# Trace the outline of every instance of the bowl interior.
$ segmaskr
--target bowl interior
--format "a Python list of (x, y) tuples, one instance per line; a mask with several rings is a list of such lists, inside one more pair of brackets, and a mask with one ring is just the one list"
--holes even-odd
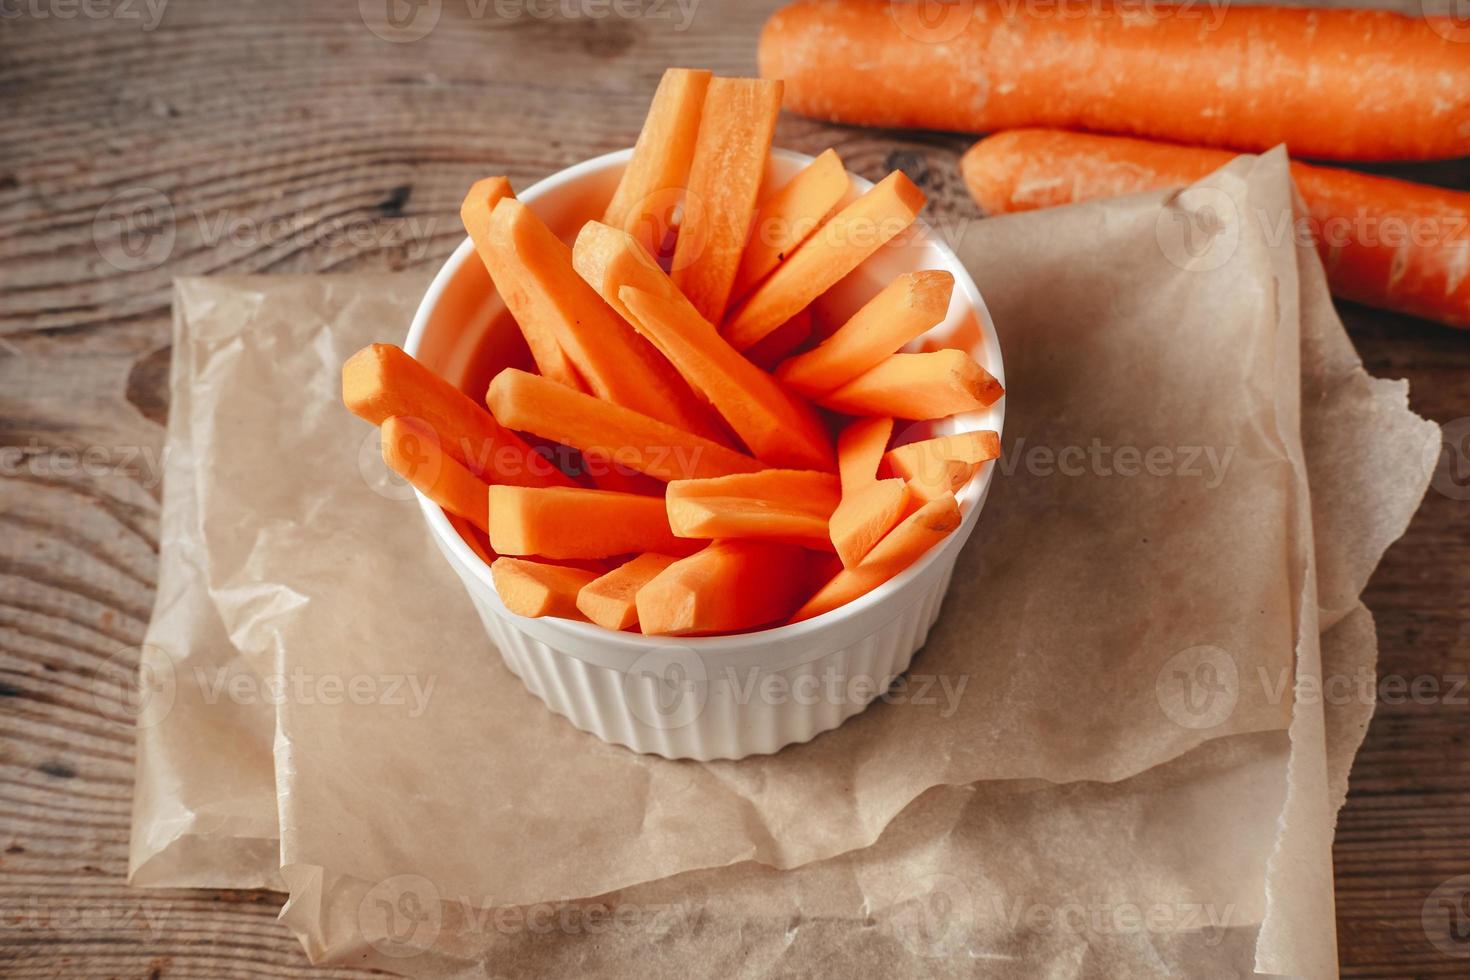
[[(446, 262), (424, 296), (404, 346), (407, 351), (480, 402), (492, 377), (505, 366), (528, 367), (532, 364), (522, 337), (467, 238)], [(947, 318), (907, 347), (911, 351), (955, 346), (966, 350), (1004, 384), (1003, 366), (993, 324), (972, 279), (952, 251), (922, 220), (888, 243), (813, 305), (819, 323), (839, 324), (898, 274), (925, 269), (944, 269), (955, 275), (955, 289)], [(518, 196), (570, 244), (585, 221), (602, 213), (632, 152), (624, 150), (589, 160), (546, 178)], [(491, 594), (495, 593), (482, 534), (419, 494), (420, 506), (442, 546)], [(944, 547), (942, 542), (906, 571), (855, 602), (804, 623), (734, 636), (676, 639), (680, 645), (745, 645), (811, 629), (832, 618), (879, 602), (913, 578)], [(936, 434), (977, 429), (1002, 430), (1005, 397), (986, 409), (933, 423), (905, 424), (895, 436), (900, 444)], [(987, 462), (958, 496), (966, 524), (954, 534), (968, 534), (993, 476), (994, 464)], [(785, 183), (813, 158), (802, 154), (775, 149), (767, 169), (767, 186)], [(590, 624), (557, 621), (560, 628), (604, 642), (622, 638), (644, 650), (661, 639), (611, 632)], [(872, 185), (855, 175), (849, 197), (855, 197)]]

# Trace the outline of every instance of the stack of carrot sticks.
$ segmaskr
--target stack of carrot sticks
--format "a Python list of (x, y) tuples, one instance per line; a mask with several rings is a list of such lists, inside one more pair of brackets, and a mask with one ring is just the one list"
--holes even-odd
[[(808, 115), (861, 125), (922, 127), (982, 133), (1004, 130), (976, 145), (963, 159), (962, 172), (975, 200), (989, 213), (1006, 213), (1191, 183), (1223, 165), (1233, 151), (1259, 152), (1284, 143), (1293, 155), (1331, 161), (1414, 161), (1470, 156), (1470, 31), (1447, 16), (1410, 17), (1384, 11), (1157, 3), (1017, 4), (999, 0), (798, 0), (769, 19), (760, 41), (761, 74), (786, 80), (788, 107)], [(1314, 239), (1338, 297), (1459, 327), (1470, 327), (1470, 194), (1340, 169), (1296, 163), (1292, 171), (1308, 211), (1291, 229)]]
[(859, 195), (836, 153), (828, 151), (764, 197), (761, 191), (784, 89), (780, 81), (713, 77), (706, 71), (670, 69), (660, 84), (627, 169), (606, 211), (587, 220), (570, 246), (514, 195), (505, 177), (486, 178), (470, 188), (461, 216), (477, 251), (524, 339), (534, 371), (507, 367), (494, 376), (479, 402), (396, 347), (376, 343), (352, 356), (343, 368), (343, 399), (350, 410), (380, 427), (384, 460), (426, 496), (476, 529), (501, 599), (515, 614), (587, 620), (609, 629), (672, 635), (705, 635), (745, 631), (820, 616), (864, 595), (914, 563), (962, 522), (956, 495), (1000, 449), (996, 432), (971, 431), (895, 445), (895, 420), (935, 420), (982, 410), (1003, 396), (1001, 385), (964, 350), (904, 350), (947, 317), (954, 283), (950, 273), (931, 269), (901, 275), (841, 323), (818, 324), (811, 305), (915, 220), (925, 196), (897, 171)]

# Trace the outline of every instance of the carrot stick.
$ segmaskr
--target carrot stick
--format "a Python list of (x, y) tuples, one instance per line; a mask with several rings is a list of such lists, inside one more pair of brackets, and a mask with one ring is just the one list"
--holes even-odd
[(764, 541), (716, 541), (697, 553), (672, 564), (638, 591), (635, 602), (642, 631), (650, 635), (696, 635), (746, 630), (783, 620), (800, 602), (807, 583), (805, 553), (793, 546)]
[(901, 172), (895, 171), (824, 223), (759, 285), (725, 323), (723, 332), (736, 348), (744, 351), (810, 303), (912, 223), (925, 202), (924, 194)]
[(894, 427), (893, 418), (860, 418), (850, 423), (839, 435), (837, 444), (839, 475), (844, 495), (860, 490), (877, 479), (877, 474)]
[(879, 364), (882, 360), (943, 320), (947, 314), (954, 282), (953, 274), (945, 271), (931, 270), (900, 275), (866, 304), (841, 327), (814, 349), (798, 355), (782, 365), (777, 374), (791, 389), (808, 397), (817, 397), (830, 392)]
[(613, 461), (583, 454), (586, 461), (586, 472), (595, 488), (662, 498), (666, 490), (666, 484), (655, 478), (620, 465)]
[(824, 550), (833, 548), (827, 524), (840, 498), (838, 479), (828, 473), (794, 470), (768, 470), (760, 472), (707, 480), (676, 481), (669, 484), (666, 501), (670, 526), (677, 536), (693, 538), (750, 538), (779, 541)]
[(1447, 18), (1411, 17), (1385, 11), (1233, 6), (1218, 10), (1179, 4), (1089, 6), (1078, 13), (1053, 5), (1008, 5), (1002, 0), (981, 0), (950, 5), (870, 0), (802, 0), (779, 11), (766, 23), (758, 50), (762, 76), (784, 78), (788, 109), (818, 118), (865, 125), (980, 132), (1036, 126), (1119, 133), (1261, 152), (1284, 141), (1295, 155), (1343, 160), (1452, 158), (1470, 154), (1470, 63)]
[(343, 401), (352, 412), (377, 425), (393, 416), (419, 419), (437, 434), (443, 451), (485, 482), (525, 486), (570, 486), (574, 483), (518, 437), (500, 426), (493, 417), (459, 390), (394, 345), (372, 344), (353, 355), (343, 366)]
[(656, 497), (580, 488), (532, 488), (492, 486), (489, 492), (489, 533), (492, 549), (502, 555), (533, 555), (545, 558), (570, 559), (601, 558), (646, 550), (668, 551), (677, 554), (690, 552), (689, 541), (680, 540), (671, 532), (663, 500)]
[[(1291, 173), (1307, 207), (1307, 217), (1334, 296), (1463, 328), (1470, 323), (1470, 193), (1420, 185), (1400, 180), (1292, 162)], [(1130, 193), (1189, 185), (1231, 160), (1229, 152), (1122, 138), (1039, 130), (1007, 132), (978, 142), (962, 159), (962, 172), (973, 198), (990, 214), (1008, 213)]]
[(804, 309), (743, 352), (747, 360), (768, 372), (773, 371), (779, 363), (789, 357), (811, 337), (814, 327), (812, 315), (809, 309)]
[[(582, 389), (601, 398), (699, 434), (715, 434), (707, 409), (673, 368), (601, 299), (599, 295), (573, 268), (571, 249), (529, 208), (517, 200), (504, 200), (497, 206), (488, 226), (488, 246), (509, 265), (517, 266), (541, 306), (547, 327), (586, 384)], [(541, 373), (558, 381), (543, 369)]]
[(903, 353), (891, 355), (876, 367), (847, 383), (819, 401), (827, 408), (846, 414), (888, 416), (915, 420), (934, 419), (984, 408), (1000, 398), (1004, 391), (998, 381), (961, 350), (946, 349), (927, 353)]
[(672, 303), (628, 285), (618, 295), (634, 318), (633, 323), (709, 401), (760, 461), (770, 466), (803, 469), (832, 469), (834, 462), (832, 445), (821, 419), (809, 404), (786, 391), (775, 379), (745, 359), (726, 342), (713, 327), (686, 304)]
[(380, 433), (382, 457), (387, 465), (423, 494), (449, 512), (464, 518), (482, 530), (488, 530), (487, 513), (488, 485), (445, 452), (435, 431), (421, 420), (394, 416), (384, 420)]
[(731, 299), (741, 299), (766, 277), (803, 241), (811, 235), (847, 193), (851, 180), (835, 150), (828, 148), (760, 205), (756, 214), (750, 239), (745, 248), (731, 291)]
[(792, 622), (803, 621), (835, 609), (868, 593), (909, 567), (932, 547), (961, 524), (961, 515), (954, 497), (950, 495), (926, 503), (896, 526), (857, 564), (840, 572), (805, 603), (792, 617)]
[(560, 383), (583, 390), (582, 379), (559, 342), (554, 326), (555, 311), (549, 307), (549, 296), (527, 277), (526, 271), (514, 257), (492, 243), (490, 232), (492, 213), (501, 200), (515, 201), (508, 179), (504, 177), (491, 177), (475, 182), (462, 203), (461, 216), (463, 224), (504, 303), (519, 327), (540, 373)]
[(494, 417), (509, 428), (525, 431), (579, 449), (662, 480), (721, 476), (761, 469), (759, 462), (713, 442), (627, 409), (592, 397), (520, 370), (504, 369), (491, 381), (486, 397)]
[(638, 556), (583, 586), (576, 598), (576, 606), (589, 620), (609, 630), (618, 631), (630, 630), (636, 627), (638, 622), (636, 595), (641, 588), (679, 558), (675, 556), (650, 552)]
[(492, 579), (500, 599), (513, 614), (528, 617), (554, 617), (579, 620), (586, 618), (577, 607), (577, 596), (584, 586), (598, 577), (599, 573), (568, 566), (549, 564), (509, 557), (500, 557), (491, 564)]
[(743, 78), (714, 78), (708, 85), (671, 268), (673, 281), (707, 320), (718, 323), (723, 317), (749, 234), (780, 108), (782, 82)]
[(853, 567), (890, 531), (910, 513), (915, 499), (910, 486), (901, 479), (873, 480), (852, 492), (845, 491), (841, 501), (829, 519), (829, 538), (844, 568)]
[(949, 493), (957, 493), (975, 474), (979, 464), (1000, 457), (1000, 444), (998, 434), (992, 431), (975, 431), (941, 436), (897, 447), (886, 454), (885, 461), (893, 473), (909, 482), (910, 489), (922, 499), (931, 500)]
[(631, 158), (602, 219), (606, 224), (631, 232), (649, 253), (657, 256), (672, 225), (672, 216), (682, 199), (698, 135), (700, 115), (712, 72), (672, 67), (666, 70), (657, 88)]

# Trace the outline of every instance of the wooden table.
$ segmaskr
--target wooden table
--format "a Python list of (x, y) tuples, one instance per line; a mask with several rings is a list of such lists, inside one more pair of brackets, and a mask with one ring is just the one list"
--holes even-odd
[[(0, 351), (0, 766), (0, 973), (19, 976), (314, 976), (296, 943), (274, 920), (280, 898), (265, 893), (141, 892), (124, 887), (132, 778), (132, 737), (99, 717), (88, 683), (103, 660), (140, 642), (149, 616), (157, 564), (158, 456), (168, 401), (170, 278), (183, 274), (361, 271), (437, 265), (463, 237), (456, 213), (464, 187), (486, 173), (508, 173), (518, 185), (633, 140), (661, 69), (679, 63), (746, 75), (754, 70), (754, 39), (770, 3), (696, 3), (689, 23), (675, 2), (643, 0), (644, 18), (563, 0), (425, 0), (419, 16), (441, 15), (425, 38), (393, 44), (371, 33), (351, 0), (174, 3), (124, 0), (3, 0), (0, 23)], [(1439, 882), (1470, 871), (1470, 709), (1452, 705), (1381, 704), (1356, 767), (1336, 846), (1339, 929), (1344, 974), (1358, 977), (1469, 976), (1470, 960), (1445, 959), (1420, 928), (1422, 903)], [(1452, 681), (1469, 673), (1470, 489), (1446, 469), (1405, 537), (1389, 552), (1365, 596), (1378, 621), (1382, 674)], [(1350, 307), (1343, 311), (1359, 350), (1374, 374), (1410, 379), (1414, 409), (1444, 423), (1470, 418), (1470, 336), (1400, 317)], [(812, 153), (834, 144), (852, 168), (872, 178), (897, 165), (922, 184), (940, 215), (975, 216), (955, 170), (966, 136), (853, 130), (785, 117), (777, 142)], [(173, 207), (175, 236), (166, 262), (153, 263), (154, 238), (122, 253), (108, 222), (124, 207), (158, 198)], [(1390, 170), (1430, 182), (1470, 189), (1470, 160)]]

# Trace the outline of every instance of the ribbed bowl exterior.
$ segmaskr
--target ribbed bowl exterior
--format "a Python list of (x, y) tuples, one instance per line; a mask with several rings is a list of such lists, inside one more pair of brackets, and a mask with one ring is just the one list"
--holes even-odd
[[(895, 605), (893, 618), (862, 640), (809, 660), (775, 669), (722, 667), (695, 669), (656, 653), (636, 660), (625, 669), (595, 665), (553, 646), (522, 629), (522, 621), (488, 597), (479, 595), (472, 579), (464, 583), (486, 628), (506, 665), (548, 708), (582, 730), (613, 744), (671, 759), (734, 759), (775, 752), (788, 745), (805, 742), (860, 713), (909, 667), (939, 615), (959, 549), (955, 549)], [(679, 651), (680, 660), (686, 662), (690, 647)]]

